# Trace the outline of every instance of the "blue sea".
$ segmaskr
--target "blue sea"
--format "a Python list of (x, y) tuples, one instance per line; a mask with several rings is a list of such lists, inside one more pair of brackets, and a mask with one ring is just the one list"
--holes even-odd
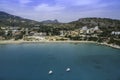
[[(0, 80), (120, 80), (120, 50), (105, 46), (97, 45), (98, 44), (75, 43), (77, 44), (71, 43), (32, 43), (28, 44), (12, 44), (0, 45)], [(53, 74), (49, 75), (48, 73), (50, 69), (51, 70), (53, 71)], [(68, 68), (68, 66), (71, 70), (68, 72), (66, 72), (66, 68)]]

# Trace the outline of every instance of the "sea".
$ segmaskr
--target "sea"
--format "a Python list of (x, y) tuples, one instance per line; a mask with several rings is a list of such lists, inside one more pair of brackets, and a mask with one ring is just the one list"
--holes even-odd
[[(91, 43), (26, 43), (22, 44), (8, 44), (0, 45), (0, 80), (120, 80), (120, 50), (105, 46)], [(52, 74), (48, 74), (50, 70), (54, 72)], [(65, 69), (70, 68), (70, 70), (68, 73)]]

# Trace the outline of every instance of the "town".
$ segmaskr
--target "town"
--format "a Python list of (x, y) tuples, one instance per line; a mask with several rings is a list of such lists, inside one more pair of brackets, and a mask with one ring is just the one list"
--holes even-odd
[(88, 26), (83, 26), (82, 28), (71, 30), (58, 30), (57, 33), (58, 34), (56, 34), (49, 32), (44, 32), (46, 31), (42, 32), (40, 30), (40, 26), (36, 26), (36, 27), (29, 28), (13, 27), (0, 27), (0, 38), (1, 42), (3, 40), (11, 40), (15, 41), (17, 40), (32, 41), (71, 41), (69, 40), (78, 41), (91, 41), (102, 42), (113, 43), (119, 45), (120, 45), (120, 31), (113, 31), (109, 34), (111, 35), (107, 37), (103, 36), (104, 35), (104, 31), (103, 31), (98, 27), (100, 26), (95, 26), (92, 28), (88, 28)]

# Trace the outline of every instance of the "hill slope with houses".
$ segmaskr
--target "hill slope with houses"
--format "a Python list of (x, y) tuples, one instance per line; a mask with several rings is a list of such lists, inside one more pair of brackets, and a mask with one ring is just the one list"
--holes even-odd
[[(49, 20), (40, 22), (32, 20), (22, 18), (18, 16), (13, 15), (3, 12), (0, 11), (0, 39), (3, 40), (15, 39), (16, 40), (25, 38), (24, 39), (30, 40), (33, 39), (38, 40), (42, 39), (46, 40), (81, 40), (96, 41), (103, 42), (103, 41), (111, 43), (115, 43), (114, 42), (120, 45), (120, 20), (111, 19), (105, 18), (82, 18), (76, 21), (74, 21), (67, 23), (61, 23), (56, 20)], [(39, 39), (34, 39), (37, 38)], [(29, 35), (29, 39), (28, 38)]]

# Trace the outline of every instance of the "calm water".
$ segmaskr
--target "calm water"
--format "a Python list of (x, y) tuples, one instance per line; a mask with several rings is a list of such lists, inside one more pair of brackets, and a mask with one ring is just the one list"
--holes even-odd
[[(120, 80), (120, 50), (111, 48), (110, 47), (102, 46), (94, 44), (77, 44), (65, 43), (67, 44), (59, 43), (42, 43), (38, 44), (16, 44), (0, 45), (0, 80)], [(48, 75), (48, 71), (52, 69), (54, 73), (52, 75)], [(67, 67), (68, 67), (72, 68), (71, 69), (70, 73), (65, 71)]]

